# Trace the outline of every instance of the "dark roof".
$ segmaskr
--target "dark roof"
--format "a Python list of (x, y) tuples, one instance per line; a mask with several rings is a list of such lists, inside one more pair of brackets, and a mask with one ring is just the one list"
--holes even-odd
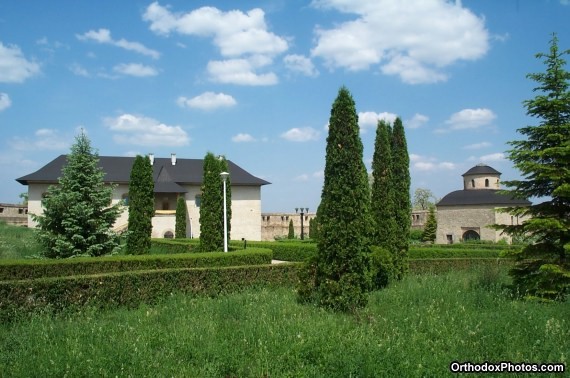
[[(155, 183), (155, 192), (187, 192), (179, 185), (201, 185), (203, 177), (203, 159), (177, 159), (176, 165), (171, 165), (171, 158), (155, 158), (153, 166), (153, 176)], [(99, 156), (99, 165), (105, 173), (104, 181), (110, 183), (128, 183), (132, 166), (135, 158), (130, 157)], [(66, 155), (61, 155), (35, 172), (21, 177), (15, 180), (24, 185), (31, 183), (56, 183), (61, 175), (62, 168), (67, 162)], [(263, 186), (271, 183), (254, 176), (232, 162), (228, 160), (229, 173), (232, 186)]]
[(470, 169), (461, 176), (475, 175), (486, 174), (497, 175), (501, 176), (501, 172), (499, 172), (493, 168), (487, 165), (483, 164), (478, 164)]
[(507, 206), (527, 206), (531, 204), (531, 202), (526, 200), (514, 198), (506, 194), (502, 194), (500, 190), (486, 189), (471, 190), (459, 190), (451, 192), (442, 198), (435, 206), (447, 206), (470, 205), (484, 205)]

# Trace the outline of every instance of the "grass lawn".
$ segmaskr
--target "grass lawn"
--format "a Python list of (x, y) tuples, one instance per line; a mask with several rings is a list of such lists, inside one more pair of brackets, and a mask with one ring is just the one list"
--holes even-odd
[(314, 307), (297, 304), (292, 288), (264, 288), (212, 298), (175, 295), (154, 306), (142, 306), (134, 310), (119, 309), (106, 311), (87, 309), (57, 315), (39, 314), (0, 326), (0, 371), (3, 376), (124, 376), (247, 377), (393, 377), (446, 376), (451, 362), (455, 360), (462, 362), (564, 362), (568, 367), (570, 355), (570, 303), (542, 304), (511, 300), (500, 286), (508, 279), (503, 271), (490, 269), (465, 273), (457, 272), (439, 276), (409, 276), (385, 290), (373, 293), (368, 307), (356, 314), (335, 314)]
[(35, 255), (39, 255), (41, 251), (41, 247), (35, 239), (34, 231), (26, 227), (9, 225), (4, 222), (0, 222), (0, 259), (17, 259)]

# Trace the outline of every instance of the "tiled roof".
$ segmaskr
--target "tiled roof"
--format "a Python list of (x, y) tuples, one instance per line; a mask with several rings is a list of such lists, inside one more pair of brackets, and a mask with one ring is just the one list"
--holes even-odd
[(439, 206), (477, 205), (511, 206), (527, 206), (531, 204), (531, 202), (526, 200), (514, 198), (507, 194), (502, 194), (500, 190), (484, 189), (480, 189), (478, 190), (459, 190), (451, 192), (442, 198), (435, 206)]
[[(175, 165), (171, 164), (171, 158), (155, 158), (153, 166), (153, 176), (155, 183), (155, 191), (164, 192), (163, 190), (178, 192), (186, 192), (180, 185), (201, 185), (203, 177), (203, 159), (186, 159), (178, 158)], [(105, 173), (104, 181), (108, 183), (128, 183), (132, 166), (135, 158), (131, 157), (99, 156), (99, 165)], [(61, 155), (35, 172), (15, 180), (24, 185), (31, 183), (57, 183), (63, 168), (67, 161), (66, 155)], [(232, 186), (263, 186), (271, 183), (254, 176), (232, 162), (228, 160), (229, 173)]]
[(499, 175), (502, 173), (489, 166), (484, 164), (478, 164), (470, 169), (461, 176), (463, 176), (484, 174)]

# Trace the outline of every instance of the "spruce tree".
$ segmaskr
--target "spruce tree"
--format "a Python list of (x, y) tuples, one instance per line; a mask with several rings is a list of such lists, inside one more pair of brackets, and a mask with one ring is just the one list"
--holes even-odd
[(129, 254), (148, 254), (151, 248), (152, 218), (154, 215), (154, 191), (153, 170), (148, 156), (144, 157), (137, 155), (135, 159), (131, 170), (129, 186), (129, 211), (128, 224), (127, 245), (126, 252)]
[(397, 250), (394, 259), (395, 270), (397, 279), (401, 279), (408, 269), (407, 255), (409, 246), (409, 235), (411, 224), (410, 176), (409, 169), (409, 158), (404, 128), (401, 120), (398, 116), (394, 123), (392, 131), (392, 165), (394, 200), (394, 214), (396, 225), (396, 245)]
[(371, 208), (374, 225), (374, 230), (372, 236), (372, 241), (374, 245), (379, 246), (395, 255), (396, 251), (396, 222), (394, 216), (395, 210), (395, 196), (392, 169), (392, 163), (391, 145), (389, 125), (384, 119), (378, 122), (372, 165), (373, 172), (371, 204)]
[(424, 229), (422, 233), (422, 241), (425, 242), (434, 243), (436, 238), (437, 228), (437, 222), (435, 214), (435, 206), (430, 206), (428, 215)]
[(547, 72), (527, 74), (528, 78), (538, 83), (534, 91), (538, 92), (537, 97), (523, 102), (528, 115), (539, 120), (538, 125), (524, 127), (517, 130), (527, 139), (509, 142), (513, 148), (508, 152), (508, 157), (521, 172), (522, 179), (503, 182), (510, 194), (517, 198), (540, 198), (542, 202), (523, 208), (505, 209), (515, 215), (526, 215), (531, 217), (519, 225), (499, 225), (499, 228), (514, 236), (524, 235), (533, 238), (535, 242), (527, 246), (515, 255), (516, 263), (510, 273), (517, 291), (528, 298), (539, 298), (545, 300), (564, 300), (570, 292), (570, 72), (566, 71), (564, 55), (570, 54), (570, 50), (560, 51), (555, 33), (550, 42), (550, 52), (536, 54), (536, 58), (543, 59)]
[(179, 196), (177, 200), (176, 214), (175, 223), (175, 238), (186, 238), (187, 218), (187, 214), (186, 201), (184, 196)]
[(111, 229), (121, 211), (121, 204), (109, 206), (112, 199), (113, 187), (103, 183), (104, 172), (99, 166), (98, 154), (93, 149), (87, 136), (82, 132), (76, 139), (67, 158), (67, 163), (62, 170), (58, 185), (48, 187), (47, 196), (41, 200), (44, 211), (42, 215), (33, 215), (33, 219), (38, 223), (38, 239), (44, 248), (43, 253), (46, 258), (65, 258), (80, 255), (100, 256), (111, 253), (118, 245), (118, 237)]
[[(203, 251), (219, 251), (223, 250), (224, 241), (223, 204), (223, 181), (220, 175), (223, 172), (229, 172), (229, 167), (227, 161), (223, 156), (215, 157), (213, 153), (208, 152), (204, 159), (202, 194), (202, 200), (200, 208), (200, 249)], [(227, 225), (228, 228), (228, 243), (229, 243), (231, 228), (231, 176), (227, 178), (226, 187)]]
[(294, 231), (293, 220), (291, 219), (288, 226), (288, 234), (287, 238), (290, 239), (294, 239), (295, 237)]
[[(320, 305), (340, 311), (349, 311), (366, 305), (368, 298), (367, 292), (371, 289), (369, 249), (370, 243), (369, 237), (371, 229), (370, 206), (370, 194), (366, 169), (363, 160), (363, 148), (359, 133), (358, 120), (354, 101), (348, 89), (342, 86), (332, 106), (327, 141), (323, 189), (318, 214), (320, 228), (313, 286), (308, 295)], [(300, 292), (301, 296), (307, 297), (306, 293)]]

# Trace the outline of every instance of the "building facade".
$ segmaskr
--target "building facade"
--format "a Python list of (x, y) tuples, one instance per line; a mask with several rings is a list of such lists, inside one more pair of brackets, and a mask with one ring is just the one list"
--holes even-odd
[(530, 205), (530, 201), (513, 198), (511, 196), (500, 193), (500, 173), (491, 167), (480, 163), (463, 174), (463, 189), (451, 192), (445, 196), (436, 204), (437, 229), (436, 244), (447, 244), (469, 240), (484, 240), (497, 242), (503, 239), (510, 243), (512, 237), (490, 227), (494, 224), (521, 224), (525, 219), (500, 211), (501, 208), (526, 206)]
[(7, 224), (21, 226), (28, 226), (28, 210), (27, 205), (19, 204), (6, 204), (0, 203), (0, 221), (4, 222)]
[[(197, 238), (200, 234), (199, 216), (201, 199), (201, 188), (203, 177), (203, 159), (178, 159), (173, 153), (171, 158), (155, 158), (150, 154), (153, 172), (155, 199), (155, 213), (152, 219), (152, 238), (174, 237), (176, 208), (178, 197), (184, 197), (187, 209), (187, 238)], [(270, 183), (252, 175), (232, 162), (228, 161), (230, 177), (228, 183), (231, 187), (232, 195), (231, 208), (232, 212), (231, 227), (231, 239), (261, 240), (261, 187)], [(43, 213), (41, 201), (49, 186), (57, 184), (63, 167), (66, 163), (66, 155), (61, 155), (34, 173), (21, 177), (16, 181), (28, 186), (28, 214), (27, 222), (30, 227), (37, 226), (30, 215)], [(121, 203), (128, 204), (129, 179), (134, 157), (100, 156), (99, 165), (105, 174), (104, 183), (115, 185), (112, 196), (112, 204)], [(128, 225), (128, 206), (125, 206), (123, 211), (115, 223), (114, 229), (118, 231), (126, 229)]]

